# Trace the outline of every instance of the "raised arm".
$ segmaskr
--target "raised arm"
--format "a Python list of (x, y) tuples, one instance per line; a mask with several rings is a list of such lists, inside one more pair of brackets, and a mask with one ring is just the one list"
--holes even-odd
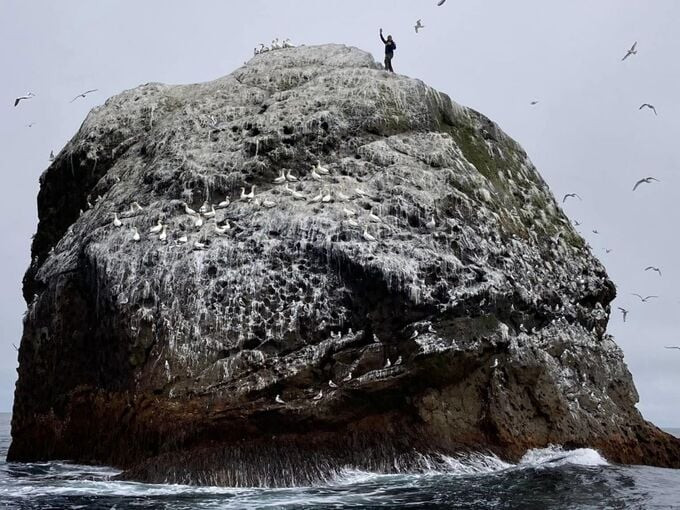
[(380, 37), (383, 43), (386, 44), (387, 42), (385, 38), (383, 36), (383, 32), (381, 27), (380, 32)]

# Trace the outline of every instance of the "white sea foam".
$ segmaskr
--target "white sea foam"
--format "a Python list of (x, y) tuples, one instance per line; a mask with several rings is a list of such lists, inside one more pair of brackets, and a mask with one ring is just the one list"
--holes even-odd
[(571, 450), (566, 450), (562, 447), (553, 445), (546, 448), (538, 449), (534, 449), (527, 451), (518, 464), (521, 467), (555, 467), (569, 464), (583, 466), (604, 466), (609, 464), (605, 458), (600, 455), (596, 450), (588, 448), (583, 448)]

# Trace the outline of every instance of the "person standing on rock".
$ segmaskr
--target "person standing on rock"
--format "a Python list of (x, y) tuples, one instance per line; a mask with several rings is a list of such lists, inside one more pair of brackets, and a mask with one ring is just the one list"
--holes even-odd
[(396, 45), (393, 40), (391, 35), (388, 35), (386, 40), (383, 36), (383, 30), (381, 27), (380, 32), (380, 37), (382, 41), (385, 45), (385, 60), (384, 62), (385, 66), (385, 70), (390, 72), (394, 72), (391, 62), (394, 55), (394, 51), (396, 50)]

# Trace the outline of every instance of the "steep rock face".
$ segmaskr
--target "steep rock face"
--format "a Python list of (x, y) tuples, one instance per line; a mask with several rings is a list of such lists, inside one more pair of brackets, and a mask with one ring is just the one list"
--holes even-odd
[[(381, 71), (368, 53), (340, 45), (282, 49), (257, 56), (227, 77), (209, 83), (185, 86), (146, 85), (118, 95), (90, 113), (81, 128), (42, 177), (38, 203), (40, 220), (23, 289), (28, 306), (21, 346), (9, 458), (17, 461), (60, 458), (119, 465), (131, 479), (233, 485), (276, 485), (314, 482), (347, 465), (376, 470), (418, 469), (427, 455), (485, 449), (511, 459), (547, 443), (596, 447), (614, 461), (680, 466), (680, 443), (644, 421), (635, 408), (637, 395), (620, 350), (605, 332), (615, 288), (570, 223), (522, 149), (489, 120), (414, 79)], [(206, 201), (216, 205), (228, 198), (231, 202), (198, 227), (183, 203), (196, 210)], [(167, 241), (149, 231), (159, 220), (166, 225)], [(255, 199), (241, 198), (241, 188), (255, 187)], [(298, 180), (275, 184), (282, 171)], [(313, 170), (319, 159), (330, 175)], [(222, 234), (214, 228), (227, 222), (230, 228)], [(134, 242), (132, 228), (138, 229), (142, 240)], [(124, 226), (112, 224), (116, 211)]]

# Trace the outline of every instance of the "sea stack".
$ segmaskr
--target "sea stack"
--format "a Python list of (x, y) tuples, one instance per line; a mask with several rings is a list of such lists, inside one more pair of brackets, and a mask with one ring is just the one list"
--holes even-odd
[[(150, 84), (122, 93), (91, 112), (76, 135), (42, 174), (38, 199), (39, 223), (32, 247), (32, 263), (24, 278), (25, 316), (12, 423), (11, 462), (59, 459), (114, 465), (130, 480), (235, 486), (308, 484), (324, 479), (346, 465), (368, 470), (420, 469), (425, 457), (481, 450), (515, 460), (529, 448), (557, 444), (598, 449), (609, 461), (680, 467), (680, 442), (644, 420), (635, 407), (638, 397), (621, 351), (606, 331), (616, 287), (572, 225), (524, 151), (493, 122), (416, 79), (382, 71), (369, 53), (340, 44), (282, 49), (257, 55), (230, 75), (208, 83), (180, 86)], [(207, 200), (215, 205), (228, 197), (231, 203), (216, 212), (216, 221), (233, 224), (225, 235), (194, 227), (183, 203), (196, 210)], [(145, 232), (161, 218), (177, 242), (160, 243), (150, 235), (129, 243), (129, 229), (113, 228), (113, 213), (119, 213), (127, 226)], [(290, 186), (308, 199), (298, 200), (273, 181), (282, 174), (298, 177)], [(330, 172), (318, 183), (310, 175), (319, 160)], [(239, 200), (240, 189), (256, 186), (258, 200)], [(349, 225), (343, 210), (349, 207), (358, 213)], [(87, 196), (103, 196), (88, 210)], [(361, 233), (368, 231), (376, 240), (366, 243)], [(135, 201), (145, 208), (126, 214)], [(369, 224), (371, 210), (381, 219)], [(267, 199), (277, 207), (258, 207)], [(311, 200), (322, 193), (330, 200)]]

